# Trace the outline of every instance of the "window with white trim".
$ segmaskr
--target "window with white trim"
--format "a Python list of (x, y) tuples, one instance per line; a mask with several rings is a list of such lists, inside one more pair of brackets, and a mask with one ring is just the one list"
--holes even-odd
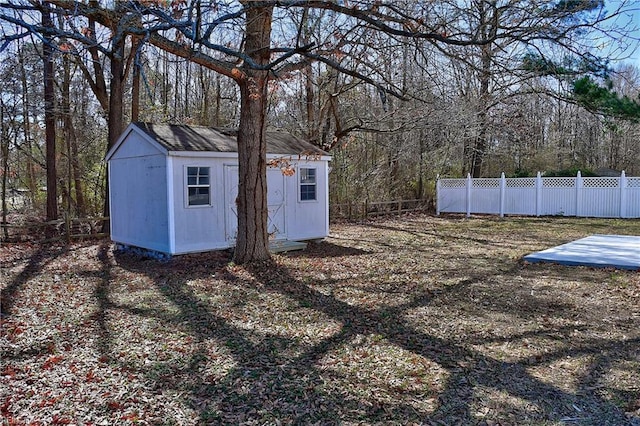
[(210, 167), (188, 166), (187, 168), (187, 182), (188, 206), (201, 206), (210, 205)]
[(300, 201), (313, 201), (317, 200), (317, 187), (316, 168), (299, 168), (300, 184), (299, 190), (300, 194)]

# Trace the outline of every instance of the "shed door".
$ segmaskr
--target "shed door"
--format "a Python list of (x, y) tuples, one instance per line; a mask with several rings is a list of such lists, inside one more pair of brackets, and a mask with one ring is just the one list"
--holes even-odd
[[(285, 195), (284, 176), (279, 169), (267, 169), (267, 195), (268, 213), (267, 228), (270, 239), (286, 239), (285, 218)], [(225, 233), (227, 241), (235, 241), (237, 237), (237, 207), (236, 200), (238, 193), (238, 166), (234, 165), (225, 165), (225, 183), (226, 189), (225, 193), (226, 213), (226, 228)]]

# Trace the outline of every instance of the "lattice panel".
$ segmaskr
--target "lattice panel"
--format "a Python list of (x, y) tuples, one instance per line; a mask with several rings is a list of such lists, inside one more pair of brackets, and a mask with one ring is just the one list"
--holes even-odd
[(439, 182), (441, 188), (464, 188), (466, 185), (466, 180), (464, 179), (440, 179)]
[(627, 178), (627, 187), (632, 188), (640, 188), (640, 177), (634, 177), (630, 178)]
[(561, 177), (551, 177), (547, 178), (543, 178), (543, 186), (547, 188), (574, 188), (576, 179), (575, 178)]
[(515, 178), (511, 179), (506, 179), (506, 186), (510, 188), (535, 188), (536, 184), (536, 179), (534, 178)]
[(588, 188), (615, 188), (619, 187), (619, 178), (611, 177), (600, 177), (596, 178), (583, 178), (583, 187)]
[(500, 186), (500, 180), (498, 179), (483, 178), (479, 178), (477, 179), (473, 179), (472, 187), (476, 188), (499, 188)]

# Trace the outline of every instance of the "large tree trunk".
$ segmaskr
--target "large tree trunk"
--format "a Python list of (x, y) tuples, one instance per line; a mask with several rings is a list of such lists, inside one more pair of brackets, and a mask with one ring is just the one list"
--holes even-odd
[(238, 200), (238, 233), (234, 259), (235, 263), (241, 263), (268, 258), (267, 208), (266, 155), (266, 142), (265, 138), (266, 122), (266, 94), (267, 72), (254, 72), (255, 76), (249, 77), (248, 82), (240, 86), (241, 98), (240, 125), (238, 135), (239, 172)]
[[(268, 245), (267, 217), (266, 146), (265, 130), (266, 132), (267, 87), (269, 72), (248, 69), (243, 71), (243, 76), (237, 79), (240, 85), (241, 103), (240, 122), (238, 136), (239, 174), (238, 199), (238, 230), (234, 260), (237, 264), (266, 259), (270, 257)], [(272, 7), (257, 7), (247, 10), (246, 53), (258, 64), (267, 64), (270, 58), (270, 47)]]
[[(43, 45), (44, 75), (44, 103), (45, 125), (46, 167), (46, 183), (47, 191), (46, 214), (48, 222), (49, 221), (58, 219), (57, 192), (56, 150), (56, 131), (54, 86), (55, 88), (54, 74), (53, 51), (51, 46), (52, 40), (46, 36)], [(44, 27), (52, 27), (53, 25), (48, 11), (49, 5), (45, 1), (44, 5), (45, 9), (42, 14), (42, 23)]]

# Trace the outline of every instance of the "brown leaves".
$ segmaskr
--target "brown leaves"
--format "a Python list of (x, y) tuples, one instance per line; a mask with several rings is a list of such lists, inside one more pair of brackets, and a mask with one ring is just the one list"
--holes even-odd
[[(595, 425), (624, 414), (638, 417), (637, 370), (637, 341), (640, 337), (638, 274), (544, 265), (518, 265), (520, 256), (549, 242), (593, 229), (593, 221), (508, 220), (441, 218), (417, 215), (332, 226), (331, 237), (297, 254), (275, 255), (272, 262), (241, 266), (231, 263), (228, 252), (216, 252), (177, 256), (166, 264), (117, 254), (92, 243), (71, 246), (68, 250), (45, 252), (37, 262), (13, 247), (7, 255), (6, 283), (19, 282), (10, 316), (1, 321), (0, 413), (8, 424), (127, 424), (161, 424), (170, 418), (178, 424), (286, 424), (293, 419), (302, 424), (350, 423), (483, 424), (542, 424), (577, 415), (573, 405), (587, 412)], [(600, 232), (608, 231), (608, 221), (597, 221)], [(28, 264), (40, 265), (23, 272)]]
[(275, 168), (279, 168), (284, 176), (293, 176), (295, 173), (295, 169), (291, 163), (291, 157), (280, 157), (272, 159), (267, 161), (267, 167)]
[(61, 362), (64, 358), (63, 356), (59, 355), (51, 355), (53, 356), (49, 356), (42, 366), (43, 371), (44, 370), (48, 370), (52, 369), (55, 365)]

